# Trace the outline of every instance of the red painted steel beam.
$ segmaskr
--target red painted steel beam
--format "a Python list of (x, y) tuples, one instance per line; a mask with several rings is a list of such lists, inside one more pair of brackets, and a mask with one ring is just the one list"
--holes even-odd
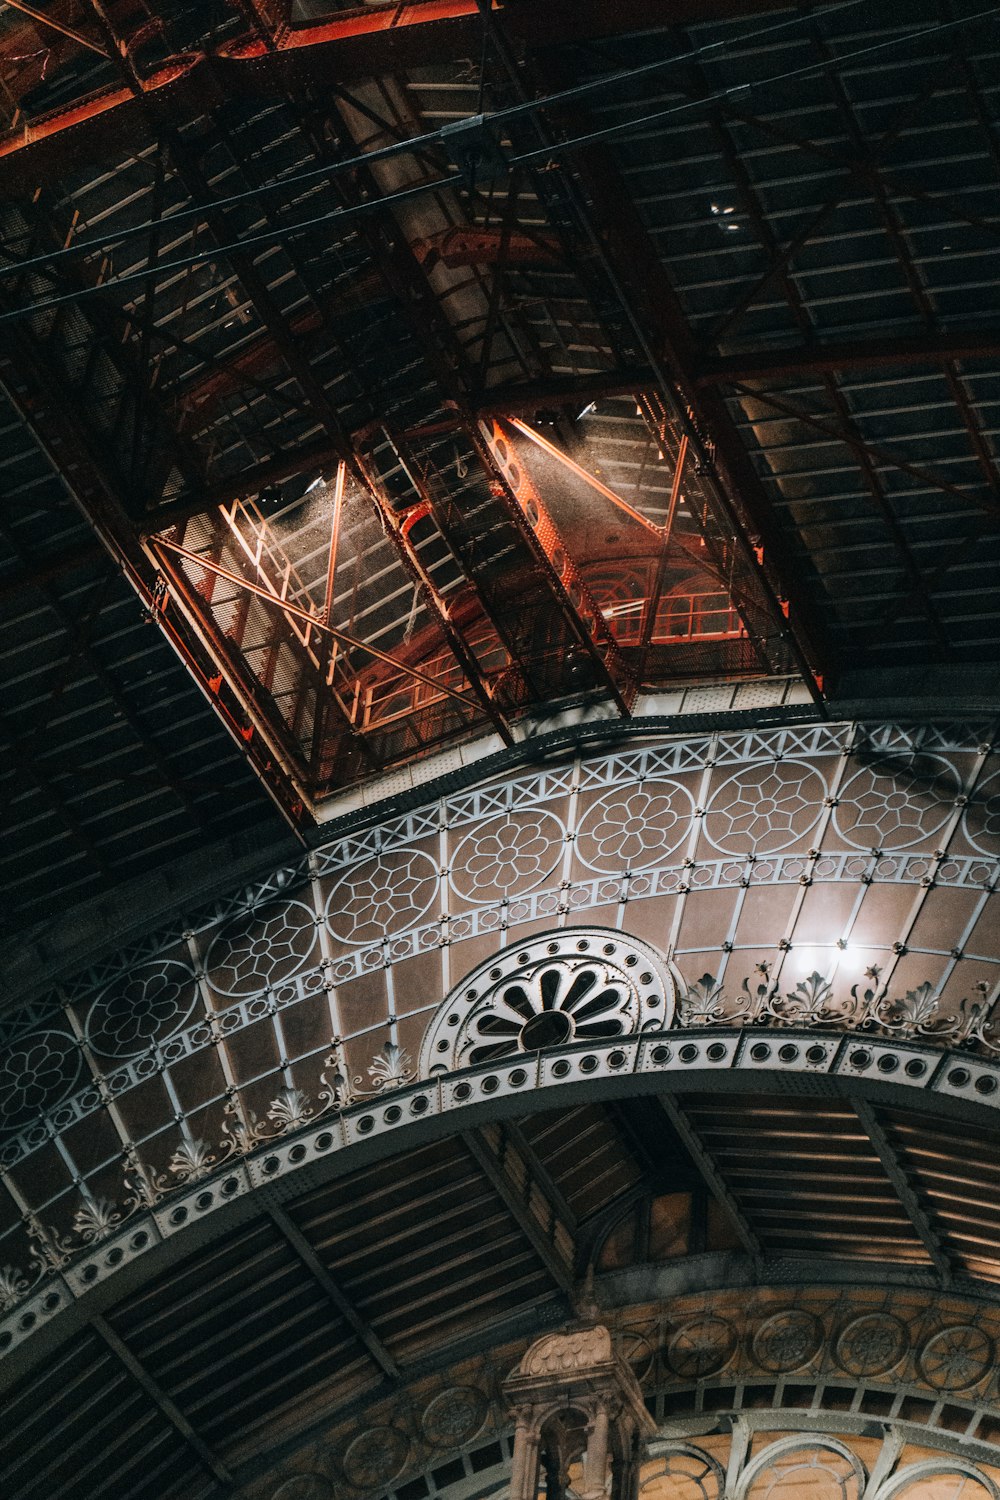
[(344, 647), (364, 653), (399, 672), (413, 678), (429, 688), (457, 701), (467, 708), (477, 708), (476, 702), (466, 694), (453, 689), (401, 659), (381, 650), (373, 644), (353, 637), (331, 625), (317, 615), (224, 567), (203, 554), (193, 552), (164, 536), (156, 535), (148, 543), (162, 562), (161, 549), (165, 549), (204, 570), (212, 573), (239, 589), (254, 595), (283, 615), (330, 637)]
[[(284, 91), (291, 83), (316, 81), (326, 84), (405, 71), (449, 57), (477, 55), (482, 39), (482, 16), (476, 0), (412, 0), (408, 3), (352, 11), (317, 24), (287, 29), (268, 41), (257, 32), (224, 44), (210, 53), (194, 52), (170, 58), (141, 81), (146, 102), (177, 123), (178, 112), (211, 108), (226, 88), (251, 92)], [(494, 7), (511, 39), (533, 46), (545, 46), (726, 17), (745, 17), (790, 6), (792, 0), (675, 0), (667, 14), (662, 0), (567, 0), (542, 5), (509, 0)], [(46, 162), (92, 156), (110, 145), (133, 137), (142, 105), (129, 87), (113, 87), (92, 93), (34, 120), (20, 120), (17, 130), (0, 140), (0, 183), (19, 175), (38, 177)]]
[(477, 447), (487, 469), (491, 468), (509, 498), (517, 508), (546, 563), (566, 617), (578, 630), (580, 642), (599, 666), (622, 714), (630, 715), (638, 689), (638, 682), (622, 655), (597, 602), (591, 593), (532, 480), (503, 427), (495, 419), (478, 424)]
[(438, 263), (450, 268), (501, 263), (510, 267), (537, 266), (550, 267), (559, 263), (562, 257), (559, 245), (554, 236), (532, 235), (520, 231), (508, 232), (502, 227), (457, 225), (424, 239), (412, 241), (411, 248), (417, 260), (428, 270)]

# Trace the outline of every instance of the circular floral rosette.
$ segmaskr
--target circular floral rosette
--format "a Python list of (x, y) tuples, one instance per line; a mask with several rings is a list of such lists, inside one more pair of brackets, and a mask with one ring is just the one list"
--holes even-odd
[(963, 824), (966, 837), (974, 848), (985, 854), (995, 856), (1000, 855), (1000, 770), (997, 770), (983, 780), (974, 790), (963, 815)]
[(792, 1309), (774, 1315), (763, 1322), (754, 1334), (752, 1345), (753, 1356), (759, 1365), (773, 1373), (786, 1373), (800, 1369), (809, 1363), (820, 1350), (822, 1339), (822, 1326), (813, 1314), (800, 1309)]
[(896, 1366), (903, 1357), (909, 1345), (909, 1336), (903, 1323), (892, 1315), (880, 1312), (869, 1312), (853, 1319), (842, 1329), (837, 1338), (834, 1351), (836, 1361), (846, 1373), (859, 1377), (867, 1377), (882, 1374)]
[(120, 1058), (133, 1056), (166, 1039), (182, 1027), (190, 1016), (197, 998), (197, 986), (193, 972), (184, 964), (169, 960), (139, 966), (114, 982), (101, 992), (87, 1016), (87, 1040), (93, 1050), (105, 1057)]
[(432, 1446), (442, 1448), (460, 1445), (474, 1437), (482, 1427), (488, 1411), (487, 1397), (475, 1387), (464, 1386), (451, 1388), (438, 1393), (429, 1403), (422, 1416), (421, 1424), (424, 1436)]
[(939, 1331), (928, 1339), (921, 1350), (919, 1360), (921, 1370), (929, 1385), (938, 1390), (964, 1390), (978, 1383), (991, 1367), (993, 1358), (993, 1343), (982, 1329), (970, 1324), (950, 1326)]
[(937, 756), (918, 755), (900, 763), (883, 760), (865, 766), (847, 781), (841, 791), (835, 813), (836, 828), (846, 842), (856, 848), (894, 850), (907, 848), (929, 840), (941, 830), (953, 812), (959, 785), (955, 770), (948, 762)]
[(775, 853), (804, 840), (818, 822), (827, 792), (826, 782), (817, 769), (805, 763), (789, 761), (777, 764), (765, 763), (745, 768), (727, 780), (714, 793), (705, 812), (704, 829), (706, 838), (717, 849), (726, 854), (742, 856)]
[(409, 1455), (409, 1441), (404, 1433), (397, 1428), (385, 1425), (374, 1427), (363, 1432), (351, 1442), (344, 1453), (342, 1466), (346, 1480), (356, 1488), (365, 1490), (390, 1483), (402, 1471)]
[(303, 902), (293, 900), (275, 902), (253, 909), (226, 923), (211, 945), (206, 958), (206, 968), (212, 989), (223, 996), (242, 997), (258, 994), (292, 978), (308, 965), (317, 947), (316, 919), (313, 910)]
[(577, 854), (582, 863), (595, 872), (614, 874), (653, 867), (670, 856), (686, 837), (694, 810), (694, 800), (686, 788), (677, 782), (663, 781), (609, 792), (590, 806), (580, 821), (576, 838)]
[(16, 1130), (48, 1113), (67, 1098), (77, 1087), (83, 1072), (83, 1060), (79, 1044), (71, 1034), (53, 1030), (46, 1030), (27, 1035), (9, 1047), (0, 1060), (0, 1130)]
[(363, 862), (343, 875), (334, 886), (327, 901), (327, 922), (335, 937), (350, 945), (376, 944), (387, 936), (401, 934), (416, 926), (435, 904), (439, 889), (439, 873), (435, 862), (422, 850), (402, 849), (384, 853)]
[(670, 1025), (676, 998), (674, 977), (649, 945), (606, 928), (572, 928), (530, 939), (527, 943), (510, 947), (477, 967), (447, 995), (425, 1031), (420, 1058), (420, 1075), (501, 1060), (516, 1053), (532, 1053), (578, 1041), (594, 1044), (649, 1029), (662, 1029)]
[(460, 842), (451, 859), (451, 886), (458, 896), (472, 903), (484, 904), (524, 893), (534, 888), (554, 870), (561, 856), (565, 832), (557, 818), (545, 811), (529, 810), (521, 814), (510, 814), (490, 819), (477, 827)]
[(667, 1363), (677, 1376), (688, 1379), (701, 1379), (714, 1374), (724, 1368), (731, 1358), (736, 1348), (736, 1335), (730, 1324), (721, 1318), (706, 1316), (694, 1320), (678, 1329), (667, 1341), (666, 1352)]

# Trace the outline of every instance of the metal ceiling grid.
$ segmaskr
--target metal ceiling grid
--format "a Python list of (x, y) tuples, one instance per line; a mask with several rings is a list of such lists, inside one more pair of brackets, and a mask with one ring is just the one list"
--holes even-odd
[(872, 1142), (850, 1107), (827, 1100), (784, 1103), (763, 1096), (759, 1099), (715, 1096), (683, 1102), (683, 1114), (765, 1251), (795, 1255), (845, 1256), (861, 1260), (891, 1258), (907, 1264), (927, 1264), (929, 1255), (901, 1203)]
[(557, 1191), (564, 1196), (578, 1220), (584, 1220), (613, 1200), (635, 1188), (644, 1175), (628, 1142), (604, 1107), (588, 1106), (572, 1110), (532, 1116), (523, 1126), (524, 1136), (551, 1178)]
[(955, 1261), (968, 1273), (996, 1282), (999, 1274), (995, 1258), (1000, 1239), (1000, 1214), (997, 1195), (1000, 1179), (1000, 1142), (995, 1135), (981, 1131), (967, 1133), (953, 1129), (930, 1128), (918, 1121), (905, 1119), (895, 1112), (886, 1112), (886, 1128), (893, 1141), (901, 1163)]
[[(697, 349), (698, 381), (730, 390), (729, 411), (762, 476), (805, 576), (813, 578), (828, 600), (829, 623), (842, 660), (900, 661), (908, 650), (991, 654), (996, 629), (988, 582), (997, 569), (996, 409), (975, 359), (948, 359), (947, 340), (979, 328), (991, 295), (994, 233), (981, 214), (997, 170), (989, 122), (995, 112), (995, 29), (989, 21), (886, 53), (892, 67), (867, 58), (763, 87), (760, 80), (899, 39), (892, 25), (867, 31), (851, 9), (818, 15), (806, 29), (757, 46), (734, 37), (737, 26), (693, 30), (691, 43), (729, 36), (725, 54), (666, 74), (667, 87), (630, 90), (627, 108), (605, 100), (592, 113), (596, 129), (619, 125), (640, 113), (671, 109), (678, 116), (627, 134), (612, 148), (679, 297)], [(606, 43), (589, 49), (588, 73), (647, 60), (637, 43)], [(925, 4), (916, 19), (930, 26), (947, 23), (947, 13)], [(714, 100), (710, 108), (684, 109), (701, 95)], [(891, 366), (915, 363), (926, 367), (896, 375)]]
[[(194, 1492), (206, 1470), (222, 1486), (252, 1478), (259, 1452), (297, 1440), (318, 1418), (327, 1430), (384, 1398), (399, 1401), (415, 1374), (447, 1371), (473, 1346), (562, 1316), (572, 1279), (553, 1250), (560, 1239), (539, 1240), (539, 1189), (567, 1227), (611, 1224), (636, 1194), (632, 1134), (638, 1123), (647, 1152), (686, 1174), (694, 1168), (716, 1197), (724, 1179), (720, 1210), (745, 1237), (758, 1271), (796, 1261), (807, 1280), (846, 1260), (864, 1282), (866, 1260), (885, 1284), (867, 1290), (870, 1309), (897, 1279), (903, 1299), (922, 1284), (928, 1261), (919, 1229), (907, 1227), (903, 1205), (908, 1180), (924, 1195), (921, 1166), (905, 1159), (903, 1185), (888, 1176), (884, 1143), (876, 1147), (847, 1104), (716, 1094), (686, 1096), (679, 1127), (692, 1159), (680, 1161), (667, 1096), (646, 1102), (625, 1133), (616, 1109), (586, 1104), (406, 1150), (331, 1183), (307, 1189), (193, 1252), (103, 1313), (91, 1311), (92, 1327), (7, 1399), (20, 1439), (6, 1454), (5, 1479), (27, 1500), (76, 1494), (97, 1421), (106, 1435), (103, 1481), (124, 1497)], [(950, 1142), (949, 1130), (912, 1112), (880, 1111), (875, 1130), (889, 1134), (901, 1162), (913, 1140)], [(837, 1293), (797, 1291), (810, 1330), (817, 1328), (816, 1312), (837, 1314)], [(629, 1317), (636, 1359), (642, 1359), (648, 1321), (638, 1310)], [(670, 1386), (676, 1385), (685, 1348), (665, 1341)], [(973, 1188), (977, 1198), (990, 1193), (989, 1143)], [(753, 1152), (764, 1201), (749, 1192), (743, 1166)], [(658, 1254), (684, 1271), (685, 1244), (673, 1241)], [(46, 1466), (37, 1459), (44, 1431), (60, 1456)], [(923, 1318), (921, 1338), (933, 1337), (940, 1324)], [(774, 1291), (757, 1297), (765, 1314), (774, 1309)], [(585, 1172), (601, 1177), (600, 1189), (584, 1184)], [(702, 1349), (710, 1385), (716, 1368)], [(856, 1195), (870, 1189), (867, 1208), (861, 1210)]]
[(280, 1430), (282, 1422), (308, 1392), (335, 1383), (341, 1401), (352, 1400), (379, 1383), (382, 1376), (347, 1320), (336, 1313), (325, 1290), (275, 1224), (267, 1220), (215, 1247), (213, 1253), (199, 1258), (196, 1275), (191, 1267), (165, 1278), (154, 1294), (133, 1297), (107, 1321), (128, 1348), (141, 1352), (142, 1363), (157, 1385), (213, 1447), (230, 1453), (252, 1452), (259, 1429), (272, 1423)]
[[(289, 1213), (347, 1299), (396, 1360), (413, 1362), (441, 1335), (454, 1336), (468, 1317), (499, 1319), (526, 1302), (544, 1302), (551, 1294), (551, 1277), (510, 1208), (463, 1142), (453, 1140), (422, 1149), (404, 1164), (389, 1163), (289, 1206)], [(498, 1279), (485, 1273), (502, 1266)]]
[[(20, 1393), (11, 1393), (5, 1404), (5, 1425), (8, 1435), (18, 1437), (5, 1467), (5, 1482), (24, 1500), (79, 1494), (81, 1484), (114, 1482), (118, 1495), (136, 1498), (174, 1493), (198, 1497), (209, 1494), (214, 1487), (198, 1456), (95, 1331), (87, 1329), (52, 1363), (44, 1378), (33, 1381)], [(59, 1432), (60, 1444), (52, 1445), (53, 1428)], [(103, 1437), (108, 1447), (103, 1449), (95, 1440)], [(115, 1454), (109, 1463), (109, 1447)]]
[(115, 881), (146, 872), (165, 861), (196, 853), (207, 836), (271, 827), (271, 838), (280, 830), (275, 814), (255, 796), (252, 778), (224, 734), (207, 719), (199, 694), (178, 670), (176, 659), (85, 525), (67, 506), (56, 475), (39, 467), (31, 483), (31, 500), (14, 493), (9, 518), (0, 522), (0, 617), (3, 623), (4, 705), (2, 719), (6, 749), (1, 777), (5, 839), (0, 856), (7, 892), (3, 921), (14, 930), (41, 921), (49, 910), (55, 881), (65, 900), (79, 900)]

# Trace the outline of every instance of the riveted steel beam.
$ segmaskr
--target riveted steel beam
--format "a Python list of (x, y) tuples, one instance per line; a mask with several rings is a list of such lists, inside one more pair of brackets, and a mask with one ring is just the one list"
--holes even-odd
[(540, 1173), (531, 1153), (505, 1133), (501, 1126), (485, 1126), (477, 1130), (462, 1132), (463, 1142), (560, 1289), (568, 1295), (574, 1286), (574, 1249), (576, 1224), (564, 1218), (565, 1206), (561, 1198), (553, 1195), (546, 1175)]
[(198, 1433), (177, 1405), (153, 1377), (135, 1353), (101, 1315), (95, 1315), (91, 1320), (91, 1326), (112, 1354), (140, 1386), (157, 1407), (165, 1419), (184, 1440), (214, 1480), (228, 1490), (234, 1481), (225, 1465)]
[(716, 1163), (680, 1106), (669, 1096), (662, 1093), (659, 1097), (660, 1106), (683, 1143), (709, 1189), (720, 1205), (731, 1226), (742, 1244), (757, 1263), (762, 1259), (764, 1252), (761, 1242), (727, 1184)]
[[(478, 55), (482, 38), (482, 15), (477, 0), (405, 0), (402, 4), (359, 9), (311, 25), (287, 27), (267, 23), (270, 8), (257, 5), (250, 32), (215, 49), (168, 58), (140, 82), (145, 99), (172, 114), (180, 100), (192, 106), (212, 98), (220, 84), (251, 92), (284, 91), (290, 84), (372, 77), (436, 63), (443, 57)], [(527, 46), (544, 47), (660, 28), (666, 25), (751, 16), (790, 6), (790, 0), (677, 0), (666, 17), (660, 0), (563, 0), (543, 6), (508, 2), (494, 5), (513, 39)], [(92, 153), (127, 132), (138, 111), (134, 91), (129, 86), (92, 92), (34, 121), (20, 121), (18, 129), (0, 141), (0, 178), (5, 168), (20, 173), (35, 171), (56, 152), (71, 149), (75, 155)], [(94, 46), (79, 35), (76, 44)]]
[(940, 1278), (942, 1286), (946, 1289), (953, 1283), (953, 1266), (943, 1243), (906, 1174), (894, 1148), (872, 1105), (861, 1099), (853, 1099), (853, 1108), (873, 1147), (900, 1202), (925, 1248)]

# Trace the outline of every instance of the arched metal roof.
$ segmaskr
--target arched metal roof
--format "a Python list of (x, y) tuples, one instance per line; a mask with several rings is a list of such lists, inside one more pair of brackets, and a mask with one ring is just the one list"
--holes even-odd
[(995, 1500), (998, 1465), (998, 927), (996, 233), (998, 14), (964, 1), (918, 0), (903, 13), (845, 0), (803, 10), (774, 0), (549, 0), (413, 0), (407, 4), (14, 0), (0, 7), (0, 782), (6, 947), (0, 1018), (0, 1475), (15, 1500), (234, 1495), (259, 1500), (486, 1500), (504, 1487), (510, 1440), (500, 1383), (537, 1331), (572, 1318), (586, 1272), (659, 1427), (644, 1499), (735, 1497), (766, 1500), (804, 1463), (850, 1500), (942, 1495)]

